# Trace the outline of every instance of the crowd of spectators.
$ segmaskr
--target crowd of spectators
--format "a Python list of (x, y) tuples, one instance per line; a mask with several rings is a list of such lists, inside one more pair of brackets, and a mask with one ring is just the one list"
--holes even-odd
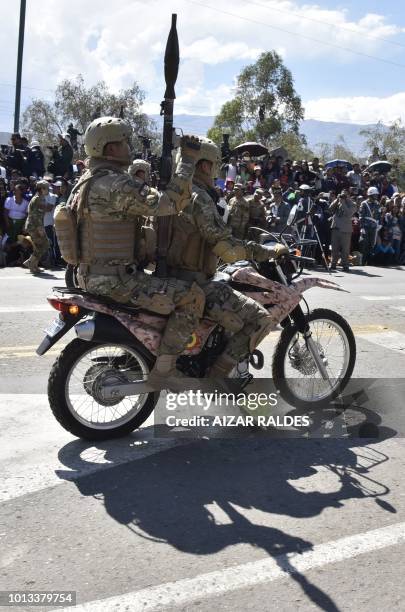
[(68, 132), (59, 136), (59, 144), (48, 147), (48, 151), (42, 151), (38, 141), (33, 140), (29, 143), (25, 136), (15, 133), (11, 135), (10, 145), (2, 145), (0, 159), (0, 266), (20, 266), (29, 255), (32, 249), (30, 238), (25, 229), (29, 203), (36, 191), (36, 184), (41, 178), (49, 182), (49, 193), (46, 197), (47, 211), (44, 216), (44, 226), (49, 242), (49, 251), (43, 262), (44, 266), (51, 269), (64, 265), (58, 246), (55, 232), (53, 215), (56, 205), (66, 201), (73, 185), (77, 178), (84, 170), (84, 163), (80, 161), (73, 163), (73, 150)]
[[(301, 237), (319, 240), (320, 246), (316, 250), (316, 258), (321, 263), (323, 250), (333, 270), (339, 258), (345, 270), (349, 269), (349, 262), (359, 264), (392, 265), (405, 264), (405, 189), (398, 159), (389, 162), (376, 146), (365, 164), (356, 163), (350, 164), (344, 160), (333, 160), (323, 166), (318, 159), (295, 161), (278, 156), (267, 155), (254, 159), (247, 151), (239, 157), (231, 157), (221, 168), (221, 178), (217, 179), (217, 190), (220, 198), (219, 203), (227, 221), (241, 238), (249, 237), (249, 226), (254, 225), (272, 232), (280, 232), (284, 227), (293, 204), (299, 204), (299, 224), (295, 227)], [(257, 214), (259, 202), (262, 209), (262, 215)]]

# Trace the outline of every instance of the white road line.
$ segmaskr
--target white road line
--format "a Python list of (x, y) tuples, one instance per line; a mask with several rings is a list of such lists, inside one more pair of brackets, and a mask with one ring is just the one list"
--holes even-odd
[[(82, 442), (63, 429), (52, 415), (46, 395), (36, 394), (0, 394), (0, 429), (8, 435), (3, 437), (0, 449), (0, 503), (68, 481), (73, 481), (85, 475), (132, 461), (141, 459), (179, 445), (189, 444), (192, 440), (180, 439), (159, 439), (153, 437), (153, 414), (145, 423), (142, 428), (129, 437), (101, 443)], [(62, 450), (63, 459), (58, 459)]]
[(370, 301), (384, 301), (401, 300), (405, 300), (405, 295), (399, 295), (395, 296), (359, 296), (363, 299)]
[(405, 306), (390, 306), (391, 309), (397, 310), (403, 312), (405, 312)]
[(389, 349), (400, 353), (405, 355), (405, 334), (392, 330), (388, 330), (390, 331), (365, 334), (361, 334), (361, 339), (366, 340), (381, 347)]
[(64, 280), (64, 275), (62, 276), (56, 276), (52, 278), (51, 279), (33, 275), (30, 273), (28, 271), (26, 275), (14, 276), (0, 276), (0, 281), (19, 280), (25, 280), (28, 278), (37, 279), (42, 281), (45, 280)]
[(75, 610), (79, 612), (124, 612), (124, 610), (132, 610), (136, 612), (159, 612), (169, 607), (186, 606), (196, 601), (211, 596), (223, 595), (236, 590), (270, 582), (282, 577), (303, 572), (356, 557), (363, 554), (405, 543), (405, 522), (389, 526), (314, 546), (312, 550), (306, 551), (301, 554), (295, 553), (283, 555), (273, 558), (267, 558), (199, 575), (193, 578), (180, 580), (101, 600), (96, 600), (61, 610), (65, 612)]
[(0, 313), (11, 313), (32, 312), (47, 312), (53, 310), (53, 309), (49, 304), (45, 303), (40, 305), (14, 306), (0, 306)]

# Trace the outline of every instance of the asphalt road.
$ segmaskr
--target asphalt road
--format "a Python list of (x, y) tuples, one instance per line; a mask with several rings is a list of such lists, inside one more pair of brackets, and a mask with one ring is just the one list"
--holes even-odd
[[(0, 274), (0, 420), (3, 441), (0, 447), (0, 590), (75, 590), (80, 610), (99, 612), (103, 610), (255, 610), (347, 610), (404, 609), (405, 532), (404, 443), (393, 428), (383, 428), (379, 439), (284, 439), (259, 432), (244, 440), (203, 439), (198, 441), (154, 438), (150, 423), (127, 438), (100, 444), (81, 442), (63, 430), (51, 415), (46, 398), (47, 375), (59, 349), (57, 345), (50, 356), (36, 357), (34, 352), (53, 313), (45, 299), (52, 286), (64, 284), (62, 272), (34, 278), (22, 269), (1, 269)], [(358, 354), (354, 377), (405, 379), (405, 270), (363, 268), (349, 274), (337, 273), (333, 276), (350, 294), (314, 289), (305, 294), (311, 307), (331, 307), (345, 316), (355, 331)], [(276, 332), (261, 345), (267, 361), (261, 375), (268, 375)]]

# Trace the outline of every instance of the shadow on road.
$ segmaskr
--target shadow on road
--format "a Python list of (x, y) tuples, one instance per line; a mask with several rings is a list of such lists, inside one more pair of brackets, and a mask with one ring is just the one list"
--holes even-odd
[[(313, 547), (312, 542), (275, 527), (251, 522), (245, 515), (252, 509), (266, 513), (270, 524), (272, 515), (306, 518), (318, 516), (329, 508), (342, 508), (345, 500), (374, 497), (386, 511), (395, 512), (394, 508), (380, 497), (389, 494), (389, 489), (369, 476), (371, 469), (388, 460), (387, 456), (370, 445), (370, 440), (344, 440), (340, 439), (316, 440), (282, 440), (257, 437), (245, 440), (201, 440), (184, 443), (159, 453), (78, 478), (75, 483), (82, 495), (102, 499), (108, 514), (138, 537), (157, 542), (164, 542), (178, 550), (193, 555), (211, 555), (228, 547), (240, 544), (248, 544), (267, 553), (299, 584), (309, 600), (323, 610), (334, 611), (338, 609), (329, 595), (310, 582), (307, 576), (296, 571), (292, 561), (284, 556), (288, 553), (300, 553)], [(332, 492), (321, 492), (311, 487), (293, 486), (296, 480), (315, 476), (319, 469), (331, 471), (336, 476), (341, 488)], [(117, 447), (122, 453), (122, 445), (132, 446), (135, 452), (134, 440), (143, 440), (146, 434), (139, 430), (131, 437), (117, 441), (87, 445), (105, 451), (105, 460), (113, 463), (117, 461)], [(86, 445), (84, 441), (73, 441), (60, 450), (59, 459), (66, 467), (78, 470), (81, 454)], [(212, 509), (212, 503), (229, 519), (219, 523)]]

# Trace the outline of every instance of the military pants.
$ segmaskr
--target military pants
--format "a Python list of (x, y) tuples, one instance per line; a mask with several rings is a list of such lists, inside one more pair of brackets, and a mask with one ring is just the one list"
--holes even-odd
[(360, 241), (359, 243), (362, 255), (362, 261), (363, 265), (367, 264), (373, 252), (375, 244), (376, 233), (376, 229), (372, 227), (368, 228), (365, 228), (365, 234), (360, 235)]
[(227, 332), (233, 333), (227, 345), (225, 353), (235, 360), (240, 360), (247, 357), (270, 331), (274, 325), (274, 321), (268, 311), (254, 300), (233, 289), (223, 282), (217, 281), (212, 281), (202, 286), (206, 297), (206, 304), (205, 315), (209, 318), (223, 326)]
[(45, 253), (46, 254), (49, 248), (49, 243), (44, 227), (38, 226), (40, 227), (27, 227), (27, 230), (32, 240), (33, 246), (33, 256), (37, 258), (39, 262)]
[(349, 261), (351, 238), (351, 232), (343, 232), (338, 229), (332, 229), (331, 233), (332, 237), (331, 241), (332, 245), (332, 258), (331, 265), (336, 266), (340, 254), (343, 267), (349, 267)]
[(169, 354), (174, 355), (181, 354), (187, 345), (203, 314), (205, 299), (204, 292), (194, 283), (184, 281), (173, 278), (167, 279), (162, 279), (154, 277), (141, 271), (129, 274), (121, 270), (118, 274), (87, 274), (80, 271), (78, 276), (80, 286), (88, 292), (108, 297), (115, 301), (123, 303), (130, 303), (155, 313), (169, 316), (159, 349), (159, 354)]

